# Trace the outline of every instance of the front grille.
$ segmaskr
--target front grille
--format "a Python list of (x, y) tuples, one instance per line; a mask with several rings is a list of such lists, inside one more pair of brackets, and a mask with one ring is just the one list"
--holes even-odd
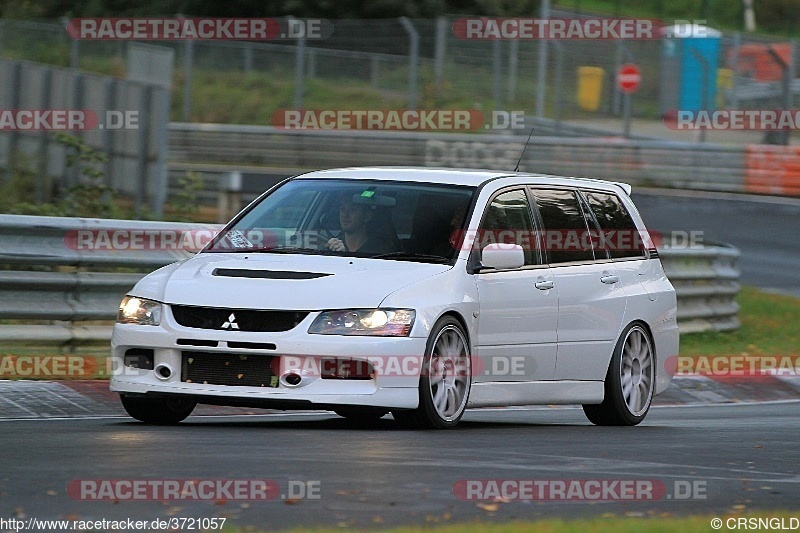
[(263, 387), (278, 387), (278, 376), (273, 372), (272, 364), (275, 357), (255, 354), (220, 353), (191, 351), (183, 351), (181, 381), (188, 383), (192, 383), (234, 386)]
[(177, 323), (184, 327), (228, 331), (275, 332), (287, 331), (295, 327), (309, 314), (305, 311), (289, 311), (267, 310), (238, 309), (175, 305), (171, 305), (172, 313)]

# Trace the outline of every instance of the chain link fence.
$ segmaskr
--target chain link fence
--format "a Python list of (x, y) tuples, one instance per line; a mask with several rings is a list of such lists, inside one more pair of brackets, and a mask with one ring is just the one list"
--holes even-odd
[[(464, 109), (520, 111), (561, 121), (618, 117), (623, 112), (623, 98), (615, 83), (615, 74), (623, 63), (635, 63), (641, 71), (641, 84), (632, 98), (634, 117), (659, 120), (671, 109), (766, 109), (791, 108), (800, 89), (800, 79), (796, 79), (797, 55), (793, 40), (729, 34), (702, 39), (602, 40), (463, 40), (454, 34), (455, 16), (433, 19), (332, 20), (334, 32), (329, 38), (271, 42), (227, 41), (164, 41), (153, 43), (175, 50), (171, 121), (269, 125), (276, 110), (305, 108), (310, 109)], [(126, 75), (126, 41), (77, 41), (70, 39), (64, 28), (66, 21), (44, 22), (0, 20), (0, 56), (65, 66), (122, 77)], [(577, 17), (575, 13), (553, 11), (552, 17)]]

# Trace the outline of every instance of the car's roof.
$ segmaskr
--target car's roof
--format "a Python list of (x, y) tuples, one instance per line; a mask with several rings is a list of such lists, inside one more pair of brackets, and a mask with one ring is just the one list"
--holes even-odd
[(631, 188), (628, 184), (596, 179), (567, 177), (544, 174), (527, 173), (508, 171), (422, 167), (399, 167), (381, 166), (379, 167), (355, 167), (313, 171), (297, 176), (303, 178), (339, 178), (385, 180), (417, 182), (456, 185), (479, 186), (489, 181), (501, 178), (510, 178), (531, 183), (554, 184), (579, 187), (595, 184), (605, 188), (620, 187), (629, 195)]

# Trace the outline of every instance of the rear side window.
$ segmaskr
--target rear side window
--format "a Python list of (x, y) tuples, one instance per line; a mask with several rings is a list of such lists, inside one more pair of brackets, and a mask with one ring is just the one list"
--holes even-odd
[(584, 191), (584, 195), (600, 227), (601, 232), (598, 244), (602, 248), (607, 249), (613, 259), (633, 257), (644, 257), (645, 249), (641, 236), (630, 214), (616, 194), (590, 191)]
[(544, 232), (544, 246), (548, 252), (550, 264), (577, 261), (591, 261), (595, 259), (593, 249), (592, 236), (578, 198), (573, 191), (563, 190), (536, 189), (532, 192), (536, 198), (537, 207), (542, 220)]

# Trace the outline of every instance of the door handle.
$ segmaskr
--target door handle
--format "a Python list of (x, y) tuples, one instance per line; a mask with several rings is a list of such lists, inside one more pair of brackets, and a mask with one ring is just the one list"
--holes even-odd
[(544, 290), (548, 290), (553, 288), (554, 286), (554, 281), (550, 280), (541, 280), (543, 281), (539, 281), (535, 282), (535, 286), (537, 289)]
[(614, 284), (619, 282), (619, 276), (617, 275), (605, 275), (600, 278), (600, 282), (607, 284)]

